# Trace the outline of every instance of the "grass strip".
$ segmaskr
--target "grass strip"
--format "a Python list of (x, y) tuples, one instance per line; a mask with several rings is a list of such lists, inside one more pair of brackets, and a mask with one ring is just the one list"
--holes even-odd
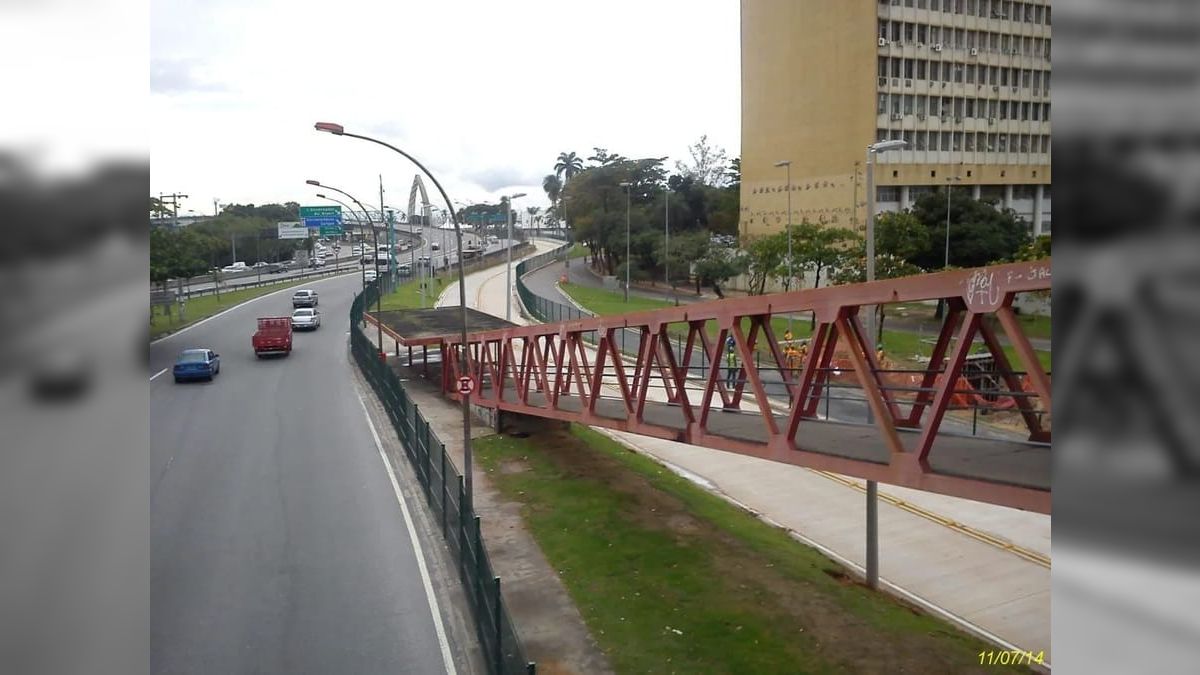
[(185, 299), (185, 320), (181, 321), (176, 312), (168, 316), (160, 306), (152, 308), (150, 325), (151, 339), (157, 338), (195, 323), (248, 300), (287, 288), (301, 286), (336, 276), (332, 275), (316, 279), (308, 278), (284, 281), (275, 284), (221, 293), (219, 297), (212, 294)]
[(526, 438), (492, 436), (476, 441), (476, 456), (505, 496), (521, 504), (524, 521), (563, 581), (593, 635), (618, 673), (668, 672), (693, 673), (992, 672), (1000, 666), (980, 666), (979, 654), (990, 647), (942, 622), (849, 580), (838, 566), (813, 549), (643, 456), (584, 426), (572, 425), (570, 430), (546, 429)]

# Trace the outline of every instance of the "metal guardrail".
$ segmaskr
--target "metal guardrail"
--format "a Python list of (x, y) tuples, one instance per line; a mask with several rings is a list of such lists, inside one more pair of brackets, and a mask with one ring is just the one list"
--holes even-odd
[[(353, 272), (358, 273), (358, 268), (351, 263), (339, 268), (332, 267), (310, 271), (285, 276), (265, 275), (263, 279), (239, 284), (222, 284), (219, 292), (226, 293), (251, 288), (255, 288), (285, 283), (293, 281), (331, 276)], [(217, 292), (216, 288), (206, 288), (180, 291), (175, 289), (168, 289), (176, 299), (187, 299), (209, 295), (215, 295)], [(151, 293), (157, 292), (156, 288)]]
[(475, 626), (489, 674), (498, 675), (535, 674), (537, 665), (529, 661), (503, 597), (500, 577), (496, 576), (483, 542), (480, 519), (467, 502), (463, 477), (446, 452), (445, 445), (431, 429), (428, 422), (408, 395), (399, 377), (381, 360), (375, 347), (362, 330), (364, 308), (374, 302), (383, 288), (377, 282), (369, 284), (354, 300), (350, 313), (351, 345), (354, 358), (384, 407), (423, 489), (427, 505), (440, 526), (443, 537), (453, 557), (471, 607)]

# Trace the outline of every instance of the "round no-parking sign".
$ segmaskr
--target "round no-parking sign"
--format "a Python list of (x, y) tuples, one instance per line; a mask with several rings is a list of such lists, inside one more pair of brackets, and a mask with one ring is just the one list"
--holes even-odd
[(470, 395), (475, 389), (475, 381), (470, 376), (463, 376), (458, 378), (457, 382), (458, 388), (458, 393), (461, 395)]

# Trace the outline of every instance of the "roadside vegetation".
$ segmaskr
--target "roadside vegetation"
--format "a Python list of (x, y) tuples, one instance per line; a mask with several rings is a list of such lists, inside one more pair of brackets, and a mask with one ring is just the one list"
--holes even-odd
[(873, 592), (846, 576), (838, 565), (793, 538), (643, 456), (584, 426), (540, 430), (527, 437), (491, 436), (476, 441), (476, 455), (494, 484), (509, 499), (521, 504), (523, 520), (555, 569), (616, 672), (738, 673), (931, 672), (996, 672), (997, 666), (980, 666), (979, 653), (991, 647), (888, 596)]
[(313, 279), (307, 278), (280, 282), (280, 283), (222, 293), (218, 296), (214, 295), (206, 295), (187, 299), (185, 303), (183, 319), (179, 317), (177, 306), (173, 308), (171, 314), (167, 314), (160, 305), (152, 308), (150, 324), (151, 339), (158, 338), (209, 317), (245, 301), (280, 290), (312, 283)]

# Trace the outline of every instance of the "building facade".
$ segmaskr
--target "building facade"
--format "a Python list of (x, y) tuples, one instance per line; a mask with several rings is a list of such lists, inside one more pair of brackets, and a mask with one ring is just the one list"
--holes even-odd
[(878, 211), (906, 209), (923, 194), (950, 186), (1013, 209), (1029, 223), (1034, 235), (1051, 231), (1051, 109), (1050, 96), (1051, 10), (1049, 0), (741, 0), (742, 105), (742, 180), (740, 231), (749, 238), (774, 233), (786, 226), (789, 193), (793, 224), (805, 221), (862, 230), (867, 215), (864, 166), (867, 144), (886, 139), (905, 139), (906, 149), (877, 155), (874, 173)]

